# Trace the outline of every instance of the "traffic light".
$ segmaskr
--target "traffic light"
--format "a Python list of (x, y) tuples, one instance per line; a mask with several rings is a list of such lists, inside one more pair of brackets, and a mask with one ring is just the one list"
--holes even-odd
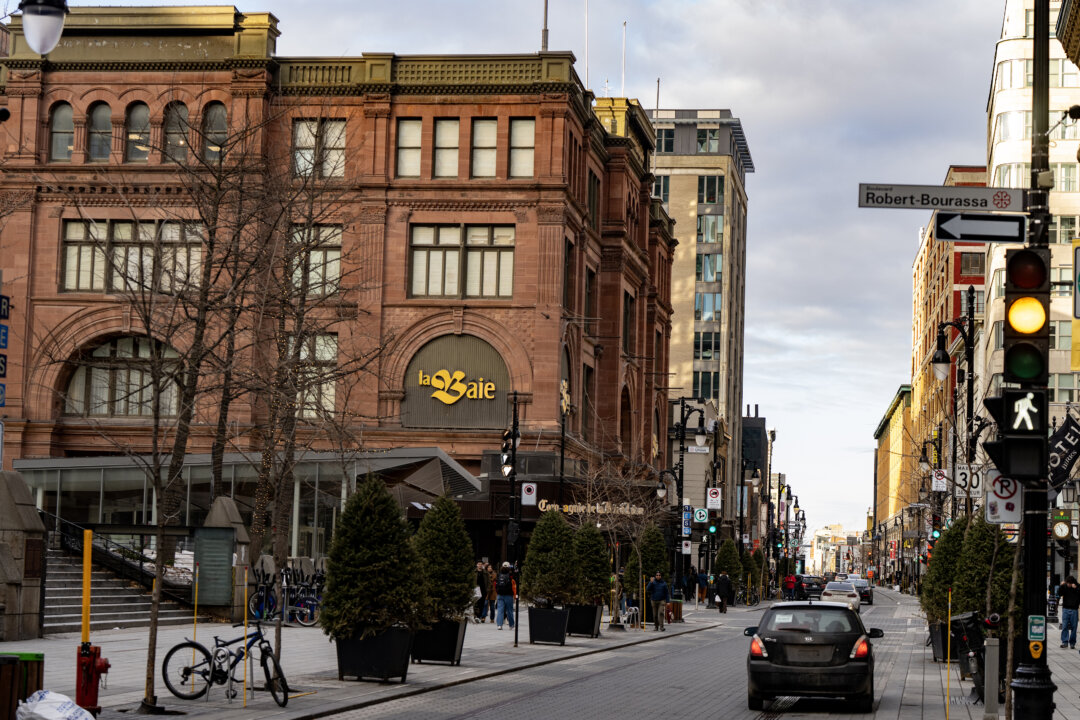
[(1005, 291), (1005, 316), (1003, 342), (1004, 356), (1003, 379), (1005, 383), (1016, 383), (1026, 386), (1046, 386), (1048, 379), (1049, 351), (1051, 250), (1046, 247), (1013, 248), (1006, 252)]
[(1046, 389), (1004, 389), (1000, 396), (984, 399), (984, 404), (997, 424), (999, 436), (998, 440), (984, 442), (983, 447), (1002, 475), (1020, 481), (1033, 481), (1045, 478), (1048, 470), (1048, 401)]
[(936, 528), (931, 532), (931, 536), (928, 538), (927, 545), (927, 549), (925, 554), (925, 558), (927, 563), (932, 559), (932, 553), (940, 535), (940, 533)]
[(514, 469), (514, 463), (516, 459), (516, 455), (515, 451), (517, 443), (515, 441), (515, 432), (511, 429), (506, 429), (502, 435), (502, 441), (500, 455), (501, 471), (504, 477), (508, 477)]

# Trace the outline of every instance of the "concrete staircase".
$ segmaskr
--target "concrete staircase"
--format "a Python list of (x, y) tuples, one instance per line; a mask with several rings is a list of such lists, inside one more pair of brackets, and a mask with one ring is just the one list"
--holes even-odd
[[(91, 592), (90, 625), (92, 631), (118, 628), (149, 627), (151, 600), (150, 593), (140, 586), (118, 577), (95, 566), (91, 574)], [(82, 594), (82, 558), (74, 558), (60, 550), (48, 549), (47, 554), (44, 630), (45, 634), (81, 632)], [(192, 610), (163, 598), (159, 612), (159, 625), (188, 624), (192, 622)]]

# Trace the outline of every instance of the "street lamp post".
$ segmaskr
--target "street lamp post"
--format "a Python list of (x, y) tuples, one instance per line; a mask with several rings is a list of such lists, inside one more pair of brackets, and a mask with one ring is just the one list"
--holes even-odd
[[(698, 417), (698, 424), (695, 434), (695, 444), (699, 447), (703, 447), (707, 440), (704, 424), (704, 407), (687, 406), (687, 398), (679, 398), (680, 419), (675, 427), (679, 442), (679, 457), (676, 480), (677, 488), (677, 495), (675, 502), (677, 509), (677, 516), (681, 518), (684, 499), (683, 495), (685, 475), (684, 471), (686, 446), (686, 428), (688, 420), (696, 413)], [(676, 583), (683, 577), (683, 563), (680, 558), (676, 557), (675, 569)], [(704, 405), (704, 398), (693, 398), (694, 402)], [(681, 539), (681, 521), (678, 526)]]
[[(966, 414), (967, 441), (965, 445), (965, 458), (968, 465), (974, 461), (976, 438), (974, 431), (974, 327), (975, 319), (974, 298), (975, 294), (974, 287), (969, 285), (966, 294), (966, 314), (951, 321), (938, 323), (937, 348), (931, 360), (934, 374), (939, 381), (948, 377), (952, 359), (946, 348), (945, 327), (952, 327), (957, 330), (963, 342), (965, 355)], [(969, 485), (965, 502), (965, 513), (970, 516), (973, 509)], [(938, 445), (938, 455), (940, 458), (940, 445)]]
[(745, 541), (745, 536), (744, 519), (747, 500), (745, 485), (746, 473), (749, 466), (754, 468), (752, 478), (756, 479), (760, 479), (760, 471), (755, 463), (743, 458), (742, 463), (742, 472), (740, 478), (739, 507), (739, 547), (740, 557), (746, 552)]

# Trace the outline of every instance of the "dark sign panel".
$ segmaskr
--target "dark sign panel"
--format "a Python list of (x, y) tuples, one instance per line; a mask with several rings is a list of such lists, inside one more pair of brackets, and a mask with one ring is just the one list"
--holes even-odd
[(235, 529), (231, 528), (195, 528), (195, 552), (194, 559), (198, 566), (198, 600), (200, 604), (211, 606), (222, 606), (231, 604), (233, 584), (233, 560)]
[(406, 373), (404, 386), (405, 396), (402, 402), (402, 425), (408, 427), (467, 428), (504, 428), (509, 420), (507, 396), (510, 389), (508, 373), (504, 362), (492, 346), (477, 337), (468, 335), (449, 335), (432, 340), (419, 350), (410, 362)]

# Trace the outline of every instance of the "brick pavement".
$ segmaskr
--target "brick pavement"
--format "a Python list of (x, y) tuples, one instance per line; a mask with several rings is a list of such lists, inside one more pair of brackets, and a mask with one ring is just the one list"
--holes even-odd
[[(468, 625), (462, 667), (428, 663), (412, 665), (406, 683), (337, 681), (335, 650), (320, 630), (313, 628), (284, 628), (282, 665), (295, 694), (286, 709), (278, 708), (268, 694), (258, 691), (245, 707), (239, 698), (230, 703), (219, 686), (212, 689), (207, 700), (183, 701), (172, 697), (160, 680), (160, 667), (155, 677), (159, 702), (193, 717), (256, 718), (316, 718), (409, 697), (420, 703), (422, 694), (555, 663), (566, 668), (617, 661), (632, 665), (636, 656), (662, 656), (679, 648), (726, 647), (728, 677), (737, 677), (743, 658), (741, 628), (755, 623), (766, 603), (753, 608), (734, 608), (726, 615), (687, 604), (684, 623), (670, 625), (665, 633), (637, 630), (621, 632), (605, 630), (599, 639), (569, 637), (565, 646), (529, 645), (526, 617), (520, 628), (519, 647), (513, 648), (513, 632), (505, 627), (501, 632), (489, 623)], [(886, 636), (875, 643), (877, 650), (875, 718), (894, 720), (984, 720), (984, 706), (969, 704), (970, 680), (960, 680), (957, 668), (933, 663), (931, 649), (925, 646), (926, 629), (914, 597), (876, 588), (876, 605), (863, 610), (866, 625), (884, 628)], [(145, 632), (133, 629), (96, 632), (91, 638), (113, 665), (101, 694), (104, 718), (120, 718), (142, 698), (145, 672)], [(22, 651), (45, 652), (45, 687), (73, 697), (78, 633), (30, 641), (0, 643), (0, 653)], [(782, 699), (762, 714), (746, 710), (742, 681), (735, 680), (736, 693), (716, 685), (698, 688), (704, 702), (720, 691), (727, 714), (739, 717), (772, 717), (809, 711), (831, 717), (835, 702)], [(1080, 653), (1051, 647), (1048, 658), (1058, 690), (1056, 719), (1080, 719)], [(158, 663), (168, 649), (192, 634), (191, 626), (160, 629)], [(240, 633), (227, 625), (200, 624), (197, 631), (200, 642), (210, 642), (214, 634), (230, 638)], [(553, 666), (533, 675), (533, 680), (559, 671)], [(619, 648), (624, 650), (609, 657), (602, 654)], [(366, 716), (362, 710), (349, 716)], [(852, 716), (843, 708), (838, 714)], [(513, 686), (520, 688), (518, 675)]]

